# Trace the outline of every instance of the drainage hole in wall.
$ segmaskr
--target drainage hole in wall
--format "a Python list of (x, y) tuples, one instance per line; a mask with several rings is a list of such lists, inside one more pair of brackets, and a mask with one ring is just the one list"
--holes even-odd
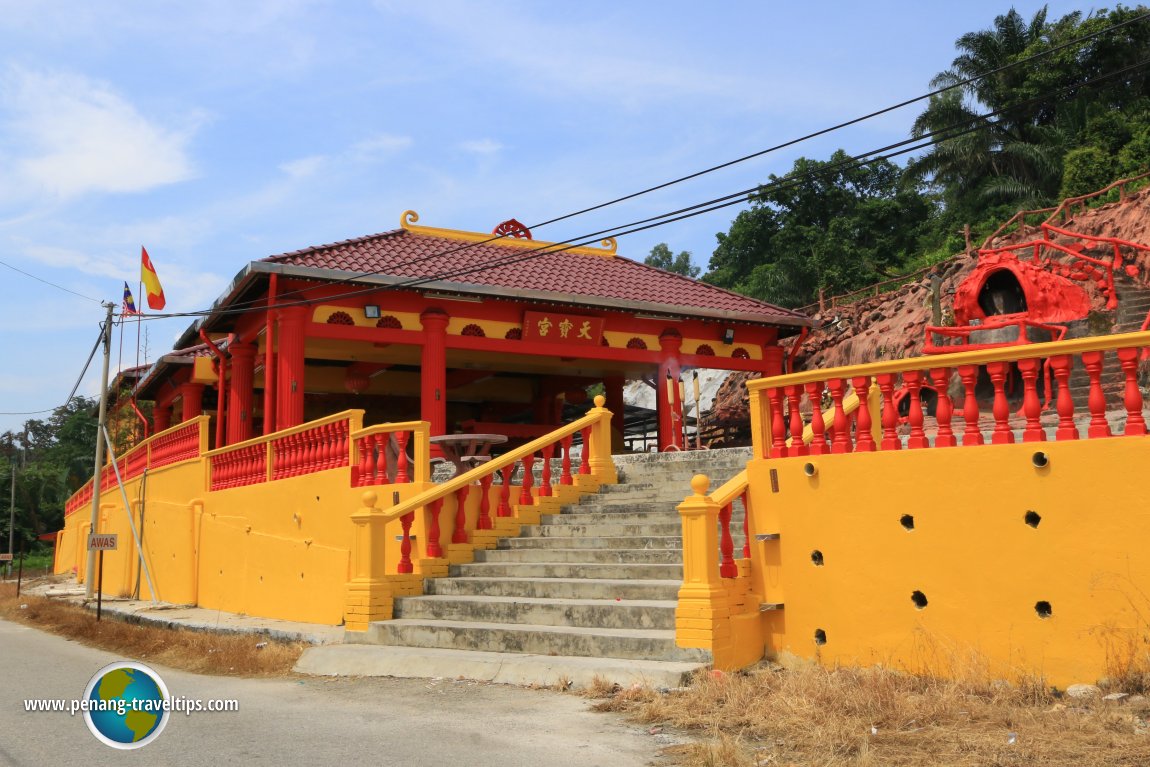
[(1024, 517), (1025, 524), (1033, 528), (1037, 528), (1042, 520), (1041, 516), (1037, 513), (1031, 510), (1028, 510)]
[(1052, 616), (1052, 607), (1050, 602), (1044, 600), (1036, 602), (1035, 607), (1035, 611), (1040, 618), (1048, 618)]
[(914, 517), (909, 514), (904, 514), (900, 519), (900, 524), (908, 531), (913, 530), (915, 526)]
[(816, 566), (823, 566), (824, 562), (824, 558), (822, 552), (818, 550), (814, 550), (811, 554), (811, 562)]
[(814, 641), (816, 645), (825, 645), (827, 641), (826, 634), (824, 630), (820, 629), (816, 629), (814, 633)]
[(923, 592), (916, 590), (912, 592), (911, 599), (917, 609), (924, 609), (928, 604), (928, 600)]

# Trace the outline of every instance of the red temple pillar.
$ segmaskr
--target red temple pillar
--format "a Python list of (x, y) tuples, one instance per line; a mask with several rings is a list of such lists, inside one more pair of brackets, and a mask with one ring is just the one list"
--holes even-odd
[(279, 326), (276, 340), (278, 362), (276, 378), (277, 390), (275, 398), (276, 404), (276, 429), (283, 430), (301, 424), (304, 420), (305, 362), (305, 325), (311, 310), (307, 306), (279, 309)]
[(785, 353), (782, 347), (776, 345), (764, 346), (763, 353), (764, 369), (763, 371), (765, 376), (776, 376), (783, 374), (783, 362)]
[(153, 411), (153, 429), (155, 434), (170, 428), (171, 424), (172, 409), (170, 403), (161, 404), (157, 403)]
[(430, 436), (444, 435), (446, 430), (446, 329), (449, 319), (448, 313), (438, 309), (427, 309), (420, 316), (424, 334), (424, 339), (421, 356), (421, 419), (430, 423)]
[(231, 378), (227, 393), (228, 418), (226, 420), (227, 433), (226, 440), (229, 445), (244, 441), (252, 437), (254, 367), (256, 350), (255, 344), (248, 342), (233, 342), (228, 349), (231, 355), (231, 362), (229, 366)]
[(604, 378), (604, 384), (607, 409), (612, 412), (611, 431), (612, 435), (611, 444), (613, 453), (620, 453), (624, 451), (625, 417), (624, 388), (625, 379), (621, 376), (612, 376)]
[(683, 449), (682, 414), (682, 404), (679, 388), (680, 365), (679, 354), (682, 342), (681, 335), (673, 329), (667, 329), (660, 336), (661, 357), (656, 382), (656, 395), (658, 422), (658, 444), (660, 452), (669, 448)]
[(197, 383), (185, 383), (180, 385), (179, 389), (179, 393), (182, 399), (181, 422), (185, 422), (202, 414), (203, 408), (202, 403), (203, 397), (204, 385)]

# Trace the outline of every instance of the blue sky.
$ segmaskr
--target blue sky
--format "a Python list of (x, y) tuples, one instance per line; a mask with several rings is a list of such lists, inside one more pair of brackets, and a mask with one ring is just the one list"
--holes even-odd
[[(425, 225), (485, 231), (511, 216), (530, 225), (758, 150), (925, 92), (930, 78), (953, 59), (955, 37), (988, 26), (1009, 4), (973, 1), (771, 2), (421, 2), (306, 0), (199, 0), (194, 3), (0, 0), (0, 260), (87, 297), (119, 301), (123, 281), (137, 283), (140, 245), (147, 246), (174, 312), (205, 308), (247, 261), (295, 249), (393, 229), (405, 209), (418, 210)], [(95, 339), (103, 312), (98, 305), (0, 266), (0, 411), (37, 411), (62, 404)], [(917, 111), (912, 108), (587, 216), (535, 230), (536, 239), (563, 240), (753, 186), (803, 155), (823, 159), (840, 146), (855, 154), (905, 138)], [(658, 241), (686, 251), (705, 269), (718, 231), (725, 231), (738, 207), (622, 238), (619, 253), (641, 260)], [(146, 322), (150, 359), (168, 349), (188, 320)], [(99, 368), (94, 362), (80, 393), (96, 394)], [(17, 428), (29, 415), (0, 415), (0, 430)], [(1090, 7), (1052, 1), (1051, 17)], [(135, 362), (134, 333), (125, 342), (124, 367)], [(1041, 2), (1014, 3), (1028, 19)]]

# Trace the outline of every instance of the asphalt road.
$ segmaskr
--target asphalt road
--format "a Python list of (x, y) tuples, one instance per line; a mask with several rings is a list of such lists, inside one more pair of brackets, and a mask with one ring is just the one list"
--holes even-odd
[(81, 714), (25, 712), (26, 698), (80, 698), (90, 677), (104, 665), (124, 658), (0, 619), (0, 766), (11, 767), (147, 764), (184, 765), (315, 765), (320, 764), (417, 765), (580, 766), (629, 767), (649, 764), (658, 759), (659, 744), (642, 728), (624, 723), (617, 716), (590, 712), (588, 702), (575, 696), (503, 686), (441, 680), (291, 678), (249, 679), (203, 676), (153, 665), (174, 697), (239, 700), (239, 712), (176, 714), (156, 741), (133, 751), (118, 751), (101, 743), (90, 733)]

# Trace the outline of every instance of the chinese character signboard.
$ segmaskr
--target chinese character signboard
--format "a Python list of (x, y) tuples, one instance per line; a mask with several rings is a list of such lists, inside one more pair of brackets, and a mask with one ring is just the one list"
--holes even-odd
[(605, 322), (603, 318), (574, 315), (560, 312), (525, 312), (522, 338), (526, 340), (589, 345), (599, 345)]

